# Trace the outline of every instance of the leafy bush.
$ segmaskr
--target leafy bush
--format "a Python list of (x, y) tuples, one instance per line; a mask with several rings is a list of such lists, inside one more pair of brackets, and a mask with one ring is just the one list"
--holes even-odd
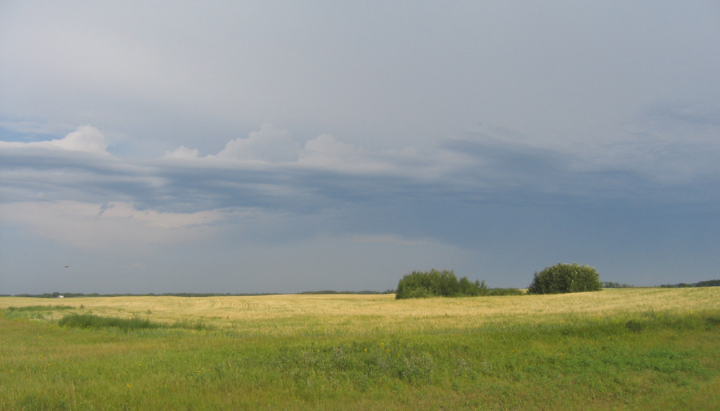
[(599, 275), (594, 268), (584, 265), (581, 266), (576, 263), (568, 264), (559, 263), (553, 266), (548, 267), (539, 273), (534, 273), (534, 278), (528, 289), (528, 294), (549, 294), (566, 293), (590, 291), (598, 291), (602, 289), (602, 285), (599, 279)]
[(464, 276), (459, 281), (453, 271), (442, 270), (443, 272), (433, 269), (427, 272), (414, 271), (410, 274), (404, 276), (399, 282), (396, 294), (396, 299), (415, 298), (424, 298), (440, 296), (449, 297), (489, 295), (489, 290), (485, 283), (479, 281), (471, 282)]

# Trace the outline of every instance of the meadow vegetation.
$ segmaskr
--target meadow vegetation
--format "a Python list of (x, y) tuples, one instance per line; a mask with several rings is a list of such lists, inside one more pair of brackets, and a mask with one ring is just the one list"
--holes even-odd
[(0, 299), (0, 409), (425, 409), (714, 409), (720, 401), (720, 288), (640, 289), (608, 289), (597, 293), (395, 300), (393, 295), (299, 295), (251, 297), (151, 297), (79, 298), (56, 305), (38, 305), (38, 299), (9, 297)]

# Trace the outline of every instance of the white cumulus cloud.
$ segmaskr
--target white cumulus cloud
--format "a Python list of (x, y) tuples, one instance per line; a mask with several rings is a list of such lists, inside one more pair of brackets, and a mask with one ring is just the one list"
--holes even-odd
[(110, 156), (106, 150), (109, 144), (107, 138), (96, 128), (89, 125), (79, 126), (76, 131), (70, 133), (61, 139), (54, 139), (49, 141), (31, 142), (27, 143), (19, 142), (10, 142), (0, 141), (0, 148), (15, 148), (19, 149), (30, 148), (36, 148), (54, 150), (61, 150), (79, 152), (84, 152), (102, 156)]
[(172, 158), (187, 159), (198, 158), (200, 152), (196, 149), (191, 149), (181, 146), (172, 152), (166, 150), (165, 158)]
[(337, 140), (331, 135), (327, 134), (323, 134), (306, 142), (301, 157), (301, 162), (307, 164), (320, 165), (318, 166), (340, 167), (345, 166), (349, 163), (359, 164), (369, 162), (369, 159), (365, 158), (366, 154), (364, 150), (358, 148), (351, 144), (344, 143)]
[(261, 125), (261, 130), (250, 133), (248, 138), (244, 139), (241, 138), (229, 141), (224, 149), (215, 156), (208, 156), (208, 158), (228, 159), (245, 161), (252, 160), (274, 163), (298, 161), (298, 146), (293, 140), (288, 130), (278, 130), (271, 124), (266, 123)]

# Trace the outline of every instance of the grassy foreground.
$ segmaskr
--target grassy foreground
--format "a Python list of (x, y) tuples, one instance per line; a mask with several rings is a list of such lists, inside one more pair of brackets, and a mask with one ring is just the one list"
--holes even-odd
[[(0, 299), (0, 410), (31, 409), (464, 409), (653, 409), (718, 409), (720, 397), (720, 288), (696, 289), (617, 289), (567, 295), (488, 297), (455, 299), (397, 300), (391, 295), (304, 295), (248, 297), (126, 297), (53, 300), (8, 297)], [(106, 322), (90, 328), (57, 325), (59, 319), (70, 314), (122, 318), (151, 326), (103, 326)]]

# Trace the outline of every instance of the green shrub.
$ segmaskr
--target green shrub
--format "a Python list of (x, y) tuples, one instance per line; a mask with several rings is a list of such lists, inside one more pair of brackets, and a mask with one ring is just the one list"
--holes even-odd
[(471, 282), (465, 277), (458, 280), (453, 271), (442, 270), (443, 272), (433, 269), (427, 272), (414, 271), (410, 274), (404, 276), (399, 282), (396, 294), (396, 299), (415, 298), (424, 298), (440, 296), (449, 297), (489, 295), (489, 290), (485, 283), (479, 281)]
[(598, 291), (602, 289), (602, 285), (599, 279), (599, 275), (594, 268), (584, 265), (581, 266), (576, 263), (568, 264), (559, 263), (553, 266), (548, 267), (539, 273), (534, 273), (534, 278), (528, 289), (528, 294), (549, 294), (566, 293), (590, 291)]
[(626, 328), (632, 331), (637, 333), (641, 331), (642, 327), (641, 323), (635, 320), (630, 320), (625, 324)]
[(116, 327), (125, 331), (138, 329), (159, 328), (159, 324), (153, 323), (148, 320), (139, 318), (125, 319), (110, 317), (102, 317), (90, 314), (71, 314), (60, 319), (58, 323), (61, 326), (79, 328), (95, 328)]
[(193, 321), (187, 319), (170, 324), (152, 322), (146, 319), (136, 318), (125, 319), (114, 317), (104, 317), (91, 314), (71, 314), (64, 317), (58, 321), (58, 325), (72, 328), (97, 329), (110, 327), (114, 327), (124, 331), (143, 329), (172, 328), (177, 328), (195, 330), (208, 330), (214, 328), (207, 325), (201, 320)]

